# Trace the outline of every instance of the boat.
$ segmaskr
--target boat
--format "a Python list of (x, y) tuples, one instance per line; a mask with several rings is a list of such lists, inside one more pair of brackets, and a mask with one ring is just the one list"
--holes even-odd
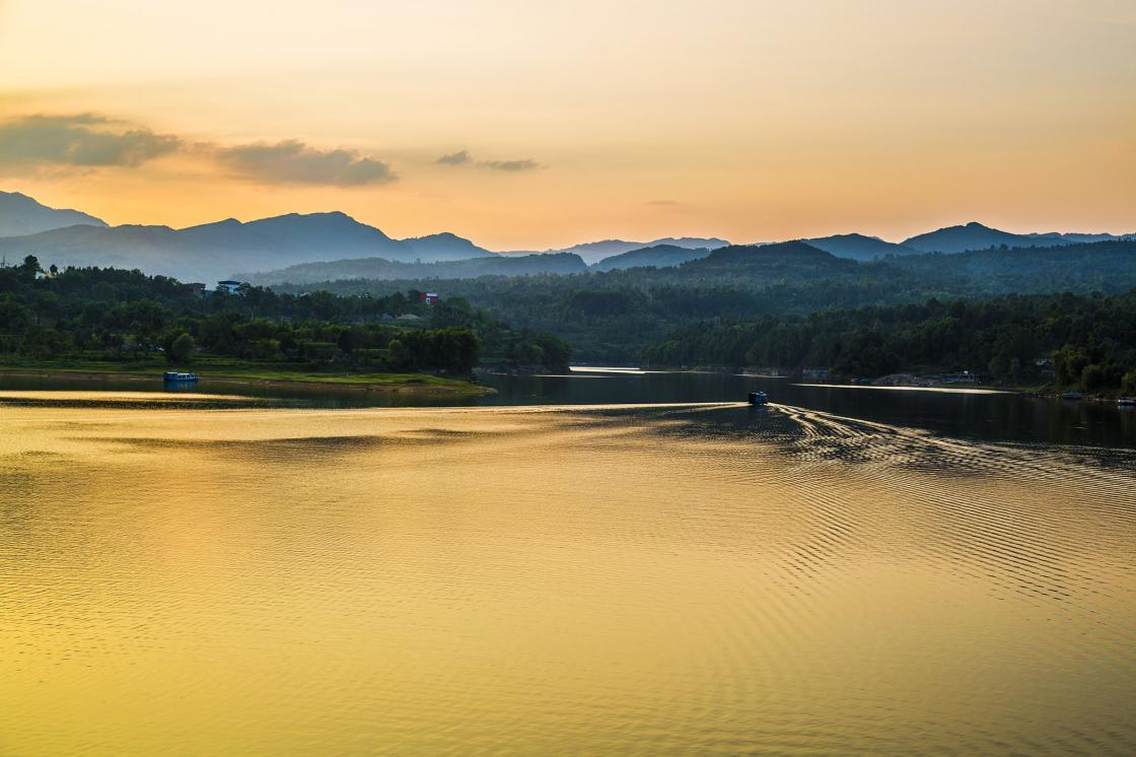
[(768, 404), (768, 399), (766, 393), (762, 391), (753, 391), (748, 394), (748, 401), (750, 405), (757, 406), (764, 406)]
[(165, 383), (193, 383), (198, 381), (197, 373), (176, 371), (168, 371), (164, 373), (163, 379)]
[(1068, 391), (1061, 394), (1061, 399), (1071, 401), (1078, 401), (1082, 399), (1082, 393), (1078, 391)]
[(1117, 401), (1118, 406), (1125, 407), (1136, 407), (1136, 397), (1128, 396), (1120, 396)]

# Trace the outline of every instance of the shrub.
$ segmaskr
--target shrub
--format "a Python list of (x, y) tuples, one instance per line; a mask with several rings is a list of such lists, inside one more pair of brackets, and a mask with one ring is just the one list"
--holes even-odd
[(192, 336), (186, 332), (182, 332), (172, 340), (167, 348), (166, 353), (167, 360), (172, 363), (188, 363), (192, 360), (192, 356), (195, 348), (195, 342)]

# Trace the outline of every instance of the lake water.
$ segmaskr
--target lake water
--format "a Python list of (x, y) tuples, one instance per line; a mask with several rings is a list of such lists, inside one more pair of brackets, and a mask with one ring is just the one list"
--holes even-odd
[(672, 380), (628, 377), (516, 380), (493, 401), (522, 404), (456, 408), (322, 408), (315, 400), (0, 387), (0, 755), (50, 754), (691, 753), (1135, 753), (1136, 744), (1136, 461), (1130, 416), (1114, 410), (999, 395), (944, 395), (779, 386), (767, 411), (726, 402), (757, 380), (714, 376), (684, 396)]
[(929, 430), (958, 437), (988, 441), (1136, 448), (1136, 409), (1095, 402), (1073, 402), (1008, 393), (972, 391), (950, 392), (883, 388), (804, 385), (785, 380), (721, 373), (675, 372), (627, 373), (625, 369), (575, 369), (568, 375), (537, 376), (479, 375), (479, 381), (497, 390), (492, 396), (462, 399), (340, 390), (331, 385), (318, 389), (282, 389), (266, 385), (213, 385), (208, 379), (187, 389), (167, 390), (157, 376), (150, 382), (126, 381), (110, 376), (104, 380), (16, 378), (0, 375), (0, 391), (89, 391), (95, 387), (105, 393), (90, 397), (89, 406), (103, 404), (106, 391), (161, 398), (172, 405), (188, 391), (216, 394), (239, 391), (244, 397), (272, 407), (344, 408), (418, 406), (503, 406), (629, 404), (742, 401), (751, 390), (766, 390), (771, 401), (840, 415)]

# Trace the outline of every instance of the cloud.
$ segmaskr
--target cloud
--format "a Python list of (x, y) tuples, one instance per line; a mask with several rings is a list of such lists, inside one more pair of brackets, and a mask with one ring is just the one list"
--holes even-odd
[(525, 159), (521, 160), (495, 160), (481, 161), (477, 164), (482, 167), (494, 170), (510, 172), (517, 172), (533, 170), (540, 168), (541, 164), (531, 159)]
[(275, 144), (261, 143), (214, 148), (214, 156), (217, 162), (239, 177), (267, 183), (287, 183), (353, 186), (390, 183), (398, 178), (387, 163), (347, 149), (320, 150), (297, 140), (287, 140)]
[(507, 160), (481, 160), (475, 161), (472, 155), (466, 150), (443, 155), (434, 162), (449, 166), (474, 165), (481, 168), (509, 172), (520, 172), (538, 169), (544, 167), (533, 159)]
[(218, 165), (236, 177), (267, 183), (355, 186), (391, 183), (398, 178), (387, 163), (353, 150), (316, 148), (298, 140), (229, 146), (187, 141), (176, 135), (160, 134), (141, 126), (95, 113), (62, 115), (31, 115), (0, 121), (0, 171), (30, 171), (88, 169), (111, 167), (135, 168), (162, 156), (179, 153), (190, 160)]
[(176, 136), (156, 133), (148, 129), (117, 121), (95, 114), (86, 113), (60, 116), (34, 115), (11, 119), (0, 124), (0, 167), (21, 167), (36, 168), (44, 166), (97, 167), (117, 166), (136, 167), (155, 158), (174, 152), (182, 146), (182, 141)]
[(658, 198), (645, 201), (644, 205), (660, 213), (671, 215), (697, 213), (700, 206), (691, 202), (667, 198)]
[(436, 163), (445, 165), (454, 166), (465, 164), (472, 160), (472, 156), (465, 149), (454, 153), (444, 155), (437, 159)]

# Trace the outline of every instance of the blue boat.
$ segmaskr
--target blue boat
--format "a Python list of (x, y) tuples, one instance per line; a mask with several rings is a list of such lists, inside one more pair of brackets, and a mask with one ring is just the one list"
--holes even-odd
[(766, 393), (762, 391), (755, 391), (748, 394), (748, 401), (750, 405), (757, 406), (764, 406), (768, 404), (768, 399)]
[(197, 374), (190, 372), (168, 371), (164, 373), (164, 382), (168, 384), (179, 384), (194, 383), (198, 381)]

